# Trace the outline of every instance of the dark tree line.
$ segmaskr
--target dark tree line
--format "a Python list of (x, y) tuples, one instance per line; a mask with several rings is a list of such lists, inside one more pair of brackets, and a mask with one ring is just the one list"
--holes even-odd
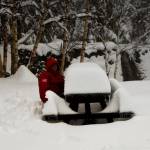
[[(106, 41), (113, 41), (117, 45), (122, 44), (126, 44), (138, 41), (145, 43), (150, 42), (150, 0), (81, 0), (13, 0), (1, 0), (0, 5), (0, 43), (3, 47), (3, 55), (0, 55), (0, 71), (1, 75), (5, 76), (6, 72), (8, 50), (10, 49), (11, 55), (11, 74), (14, 74), (18, 67), (19, 54), (18, 49), (19, 44), (34, 44), (32, 51), (30, 52), (28, 61), (26, 65), (30, 68), (34, 66), (34, 62), (37, 56), (36, 51), (39, 43), (48, 43), (54, 40), (56, 37), (63, 40), (63, 44), (61, 47), (61, 64), (60, 71), (62, 75), (65, 67), (66, 58), (69, 57), (69, 52), (73, 50), (76, 45), (81, 45), (80, 50), (81, 62), (84, 61), (86, 45), (90, 42), (103, 42), (105, 49), (105, 56), (106, 72), (109, 72), (108, 66), (109, 58), (109, 53), (106, 46)], [(117, 56), (119, 54), (119, 50), (116, 53)]]

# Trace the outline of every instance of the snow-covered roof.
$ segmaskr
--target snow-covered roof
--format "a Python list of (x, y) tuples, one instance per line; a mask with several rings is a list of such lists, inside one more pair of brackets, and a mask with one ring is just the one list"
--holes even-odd
[(65, 82), (65, 86), (64, 91), (65, 95), (72, 94), (76, 94), (93, 93), (109, 93), (111, 92), (110, 83), (106, 74), (105, 71), (96, 64), (94, 63), (86, 62), (84, 63), (75, 63), (69, 66), (67, 70), (66, 69)]

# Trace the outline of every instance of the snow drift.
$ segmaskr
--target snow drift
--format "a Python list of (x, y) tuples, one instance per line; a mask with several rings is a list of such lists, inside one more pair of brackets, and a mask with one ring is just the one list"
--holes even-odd
[(10, 79), (11, 77), (13, 81), (14, 80), (20, 82), (27, 82), (25, 83), (30, 82), (37, 82), (38, 80), (36, 76), (26, 67), (23, 65), (21, 65), (18, 69), (15, 74), (10, 77)]
[(17, 129), (22, 126), (25, 122), (30, 121), (37, 117), (40, 117), (42, 109), (39, 95), (38, 82), (37, 78), (24, 66), (21, 66), (17, 71), (15, 74), (8, 78), (0, 78), (0, 123), (0, 127), (9, 129)]

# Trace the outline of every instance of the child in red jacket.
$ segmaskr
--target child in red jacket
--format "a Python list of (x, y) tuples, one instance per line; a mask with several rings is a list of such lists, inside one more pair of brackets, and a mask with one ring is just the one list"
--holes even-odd
[(62, 96), (64, 91), (64, 78), (59, 72), (58, 67), (58, 63), (56, 59), (54, 58), (49, 58), (46, 62), (46, 71), (43, 72), (39, 74), (39, 79), (38, 77), (39, 83), (39, 90), (41, 99), (44, 104), (47, 100), (47, 98), (45, 98), (45, 94), (47, 90), (50, 90), (54, 92), (60, 96)]

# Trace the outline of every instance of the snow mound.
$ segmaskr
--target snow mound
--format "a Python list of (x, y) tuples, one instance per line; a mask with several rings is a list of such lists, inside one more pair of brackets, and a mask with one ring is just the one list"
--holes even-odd
[(104, 70), (97, 65), (98, 64), (87, 62), (83, 63), (75, 63), (69, 66), (67, 70), (66, 69), (65, 82), (65, 86), (64, 91), (65, 95), (71, 94), (75, 94), (94, 93), (110, 93), (111, 91), (110, 83), (108, 78)]
[(26, 67), (23, 65), (21, 65), (16, 72), (12, 77), (13, 79), (18, 81), (21, 82), (37, 82), (38, 80), (34, 74)]
[(29, 122), (34, 119), (39, 118), (42, 110), (42, 106), (40, 102), (36, 101), (30, 100), (31, 98), (28, 97), (22, 94), (23, 95), (19, 94), (21, 95), (15, 95), (4, 100), (5, 101), (0, 101), (0, 126), (3, 128), (8, 129), (6, 130), (12, 129), (16, 129), (21, 128), (24, 124), (25, 122), (29, 121)]

